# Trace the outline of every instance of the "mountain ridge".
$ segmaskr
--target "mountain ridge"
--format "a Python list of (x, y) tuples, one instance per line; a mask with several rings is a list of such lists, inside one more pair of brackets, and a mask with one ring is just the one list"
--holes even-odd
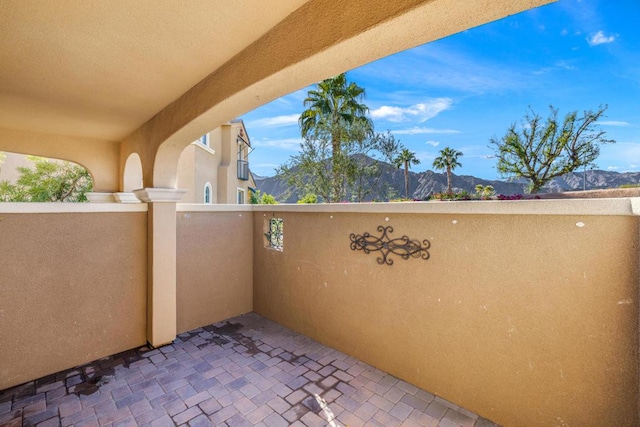
[[(475, 185), (492, 185), (498, 195), (524, 194), (528, 185), (525, 179), (510, 181), (484, 179), (469, 175), (457, 175), (452, 172), (452, 186), (455, 191), (475, 192)], [(409, 171), (409, 186), (410, 198), (421, 200), (425, 200), (436, 193), (445, 192), (447, 188), (446, 174), (428, 170), (421, 172)], [(404, 171), (382, 161), (382, 176), (376, 189), (367, 196), (364, 201), (383, 200), (404, 196)], [(586, 190), (616, 188), (626, 184), (640, 184), (640, 172), (621, 172), (598, 170), (587, 170), (586, 175)], [(295, 188), (291, 188), (277, 175), (271, 177), (253, 176), (259, 191), (273, 195), (279, 202), (288, 203), (294, 203), (303, 195)], [(554, 179), (544, 186), (541, 193), (555, 193), (583, 189), (585, 173), (581, 171), (570, 173)]]

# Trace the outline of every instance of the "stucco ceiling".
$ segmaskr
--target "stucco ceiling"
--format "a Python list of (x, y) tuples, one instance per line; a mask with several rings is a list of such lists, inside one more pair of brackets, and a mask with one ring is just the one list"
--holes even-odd
[(186, 2), (171, 0), (135, 0), (135, 7), (131, 7), (131, 0), (61, 0), (57, 1), (3, 0), (0, 4), (0, 128), (52, 133), (116, 140), (122, 139), (236, 54), (256, 40), (307, 0), (264, 1), (260, 0), (190, 0)]

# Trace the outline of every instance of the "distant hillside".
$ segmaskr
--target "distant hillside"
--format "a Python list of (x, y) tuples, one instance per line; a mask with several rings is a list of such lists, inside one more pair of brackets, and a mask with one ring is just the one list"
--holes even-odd
[[(435, 193), (446, 191), (447, 183), (446, 174), (429, 170), (422, 172), (409, 172), (409, 189), (412, 198), (423, 200), (428, 198)], [(452, 175), (452, 185), (456, 191), (463, 190), (473, 193), (477, 184), (492, 185), (498, 194), (523, 194), (527, 186), (525, 181), (513, 182), (507, 182), (499, 180), (487, 180), (468, 175)], [(366, 199), (367, 201), (376, 200), (387, 200), (390, 192), (397, 197), (404, 196), (404, 171), (386, 163), (383, 167), (383, 175), (377, 187)], [(640, 184), (640, 172), (617, 173), (609, 171), (592, 170), (587, 172), (586, 190), (593, 189), (615, 188), (625, 184)], [(273, 195), (279, 202), (294, 203), (301, 197), (295, 188), (289, 188), (278, 176), (268, 177), (254, 176), (258, 190)], [(584, 172), (566, 174), (568, 175), (555, 179), (543, 188), (543, 192), (559, 192), (583, 189)]]

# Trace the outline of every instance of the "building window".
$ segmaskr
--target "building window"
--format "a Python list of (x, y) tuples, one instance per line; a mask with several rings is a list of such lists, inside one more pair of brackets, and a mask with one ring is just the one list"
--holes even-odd
[(249, 180), (249, 172), (248, 161), (244, 160), (238, 160), (237, 163), (237, 178), (245, 181)]
[(237, 191), (237, 204), (245, 204), (245, 190), (243, 189), (238, 188)]
[(203, 199), (205, 204), (212, 204), (212, 188), (211, 183), (207, 182), (204, 187), (204, 197)]
[(272, 249), (283, 251), (283, 222), (284, 222), (282, 218), (269, 218), (267, 225), (267, 230), (264, 234), (266, 238), (266, 247)]
[(209, 145), (209, 135), (208, 133), (202, 136), (201, 136), (200, 140), (199, 140), (201, 144), (208, 147)]

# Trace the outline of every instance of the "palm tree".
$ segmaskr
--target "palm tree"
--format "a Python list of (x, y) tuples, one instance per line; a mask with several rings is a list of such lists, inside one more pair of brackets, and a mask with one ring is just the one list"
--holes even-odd
[(458, 158), (464, 154), (461, 152), (447, 147), (440, 151), (440, 155), (434, 159), (433, 167), (438, 170), (446, 170), (447, 176), (447, 193), (452, 195), (451, 176), (451, 172), (457, 167), (462, 166), (462, 164), (458, 162)]
[[(367, 106), (361, 102), (365, 95), (365, 89), (352, 82), (347, 82), (346, 73), (327, 79), (317, 84), (315, 89), (309, 91), (304, 102), (305, 109), (299, 119), (299, 124), (302, 138), (317, 137), (327, 137), (331, 140), (332, 170), (338, 171), (343, 142), (349, 139), (349, 132), (351, 128), (357, 125), (367, 133), (373, 133), (373, 125), (367, 114), (369, 110)], [(338, 201), (340, 196), (341, 183), (344, 178), (335, 176), (334, 181), (334, 201)]]
[(414, 152), (410, 151), (404, 147), (394, 162), (397, 168), (404, 167), (404, 174), (405, 194), (408, 199), (409, 197), (409, 178), (408, 171), (411, 165), (417, 165), (421, 162), (417, 158)]
[(302, 113), (299, 119), (302, 138), (329, 131), (334, 150), (339, 150), (344, 133), (344, 125), (362, 124), (371, 131), (374, 127), (367, 115), (369, 108), (361, 102), (365, 95), (365, 89), (352, 82), (347, 82), (346, 73), (327, 79), (317, 84), (315, 90), (310, 90), (302, 104), (307, 108)]

